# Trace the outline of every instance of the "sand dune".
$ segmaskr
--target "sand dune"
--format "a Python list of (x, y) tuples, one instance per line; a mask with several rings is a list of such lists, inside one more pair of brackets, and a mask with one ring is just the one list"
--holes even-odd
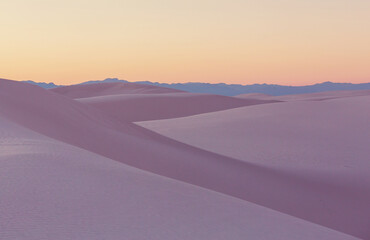
[(332, 91), (328, 92), (312, 93), (308, 94), (290, 95), (280, 96), (276, 98), (275, 99), (275, 100), (286, 101), (305, 101), (309, 100), (311, 101), (316, 100), (316, 101), (332, 99), (359, 96), (369, 96), (370, 94), (370, 90), (358, 90), (356, 91)]
[(357, 181), (362, 178), (352, 180), (351, 176), (344, 175), (338, 179), (338, 175), (325, 172), (290, 172), (284, 169), (273, 168), (234, 159), (198, 149), (166, 138), (130, 123), (126, 123), (111, 118), (94, 108), (43, 89), (27, 84), (4, 80), (0, 80), (0, 115), (15, 123), (47, 136), (132, 166), (162, 175), (243, 199), (344, 232), (361, 237), (368, 236), (368, 230), (366, 224), (368, 200), (366, 185), (358, 185)]
[[(321, 219), (330, 218), (335, 215), (347, 221), (340, 222), (338, 218), (337, 222), (341, 229), (349, 229), (353, 222), (363, 238), (370, 238), (367, 227), (370, 210), (366, 206), (370, 200), (370, 164), (369, 160), (370, 152), (370, 130), (368, 126), (370, 121), (370, 95), (361, 97), (352, 97), (316, 102), (293, 102), (259, 105), (182, 118), (157, 121), (142, 122), (140, 125), (182, 142), (237, 159), (303, 175), (307, 174), (314, 178), (316, 174), (322, 174), (333, 177), (335, 182), (348, 185), (348, 190), (332, 188), (328, 191), (349, 191), (347, 200), (337, 199), (342, 202), (342, 207), (330, 205), (322, 208), (327, 214), (320, 215)], [(317, 200), (321, 198), (321, 193), (317, 193)], [(315, 211), (316, 206), (310, 210)]]
[(85, 84), (67, 86), (50, 89), (50, 91), (61, 94), (67, 96), (71, 98), (83, 98), (100, 96), (120, 94), (149, 94), (172, 93), (178, 93), (184, 91), (173, 89), (143, 84), (134, 83), (108, 82), (103, 83)]
[(149, 121), (138, 123), (140, 125), (170, 137), (192, 145), (238, 159), (272, 166), (282, 166), (292, 168), (317, 169), (350, 167), (360, 171), (369, 169), (370, 163), (367, 158), (370, 154), (370, 149), (367, 145), (370, 137), (370, 130), (368, 126), (370, 118), (370, 96), (334, 99), (318, 102), (289, 102), (251, 106), (181, 118), (156, 121)]
[(59, 142), (23, 128), (0, 117), (0, 193), (1, 197), (0, 214), (0, 239), (8, 240), (85, 239), (93, 240), (108, 239), (190, 239), (282, 239), (355, 239), (347, 235), (277, 212), (237, 199), (145, 172), (66, 144)]
[(242, 100), (229, 97), (205, 94), (185, 93), (172, 93), (168, 94), (126, 94), (105, 96), (77, 99), (81, 102), (92, 106), (101, 110), (107, 114), (118, 119), (131, 122), (164, 119), (188, 116), (202, 113), (218, 111), (228, 109), (250, 105), (261, 104), (265, 103), (268, 101), (258, 100)]
[(270, 95), (261, 93), (249, 93), (247, 94), (242, 94), (234, 96), (235, 98), (248, 99), (252, 99), (267, 100), (274, 99), (275, 96)]
[(286, 101), (318, 101), (332, 99), (349, 97), (360, 96), (369, 96), (370, 94), (370, 90), (348, 90), (344, 91), (333, 91), (313, 93), (303, 94), (286, 95), (280, 96), (272, 96), (264, 94), (244, 94), (236, 96), (235, 95), (236, 98), (249, 99), (267, 100)]
[(51, 91), (70, 97), (74, 98), (81, 102), (92, 106), (101, 110), (105, 113), (120, 120), (132, 122), (137, 121), (154, 120), (188, 116), (197, 114), (222, 110), (251, 105), (264, 103), (273, 101), (258, 100), (252, 99), (248, 100), (216, 95), (190, 93), (169, 89), (140, 84), (126, 83), (100, 83), (96, 84), (77, 85), (52, 89)]

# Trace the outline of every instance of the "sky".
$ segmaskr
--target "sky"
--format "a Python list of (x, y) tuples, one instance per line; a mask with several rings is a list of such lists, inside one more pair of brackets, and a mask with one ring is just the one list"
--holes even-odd
[(340, 82), (370, 82), (370, 0), (364, 0), (165, 0), (0, 0), (0, 77), (17, 80), (29, 80), (69, 84), (112, 77), (133, 81), (184, 82), (237, 83), (241, 84), (268, 83), (291, 85), (303, 85), (327, 81)]

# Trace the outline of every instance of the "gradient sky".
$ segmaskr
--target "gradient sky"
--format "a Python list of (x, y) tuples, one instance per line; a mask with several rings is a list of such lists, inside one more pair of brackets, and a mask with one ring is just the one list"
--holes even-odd
[(273, 83), (295, 85), (301, 85), (325, 81), (346, 82), (370, 82), (370, 0), (364, 0), (154, 0), (0, 0), (0, 77), (18, 80), (52, 81), (61, 84), (77, 83), (83, 81), (113, 77), (132, 81), (147, 80), (162, 82), (219, 82), (249, 84), (254, 83)]

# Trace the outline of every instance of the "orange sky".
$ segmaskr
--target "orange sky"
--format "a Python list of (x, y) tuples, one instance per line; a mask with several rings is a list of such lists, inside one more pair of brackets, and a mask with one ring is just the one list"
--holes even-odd
[(218, 82), (247, 84), (256, 83), (273, 83), (295, 85), (301, 85), (325, 81), (346, 82), (370, 82), (370, 0), (364, 0), (190, 0), (185, 1), (169, 0), (65, 0), (61, 1), (45, 0), (0, 0), (0, 77), (19, 80), (52, 81), (59, 84), (67, 84), (112, 77), (133, 81), (148, 80), (162, 82)]

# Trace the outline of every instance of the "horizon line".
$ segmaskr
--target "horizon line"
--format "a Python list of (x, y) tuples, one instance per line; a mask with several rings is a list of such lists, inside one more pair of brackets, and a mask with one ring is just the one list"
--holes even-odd
[[(133, 83), (148, 82), (162, 84), (169, 84), (167, 85), (176, 84), (205, 84), (216, 85), (220, 84), (231, 85), (239, 85), (243, 86), (258, 85), (274, 85), (292, 87), (297, 87), (310, 86), (327, 83), (340, 84), (366, 84), (370, 83), (370, 81), (368, 82), (352, 83), (354, 82), (339, 82), (327, 81), (317, 82), (309, 84), (299, 85), (290, 85), (274, 83), (266, 83), (268, 82), (260, 83), (252, 83), (248, 84), (234, 83), (219, 82), (215, 83), (205, 82), (170, 82), (172, 83), (146, 80), (130, 80), (115, 78), (104, 78), (106, 79), (89, 80), (76, 83), (68, 84), (59, 84), (56, 82), (52, 82), (54, 81), (47, 82), (37, 81), (29, 79), (25, 80), (14, 80), (15, 81), (25, 82), (30, 81), (37, 83), (53, 84), (56, 85), (61, 86), (65, 86), (76, 85), (92, 81), (104, 81), (109, 80), (124, 81)], [(1, 79), (6, 79), (8, 78), (0, 78)], [(13, 80), (14, 79), (7, 79), (9, 80)]]

